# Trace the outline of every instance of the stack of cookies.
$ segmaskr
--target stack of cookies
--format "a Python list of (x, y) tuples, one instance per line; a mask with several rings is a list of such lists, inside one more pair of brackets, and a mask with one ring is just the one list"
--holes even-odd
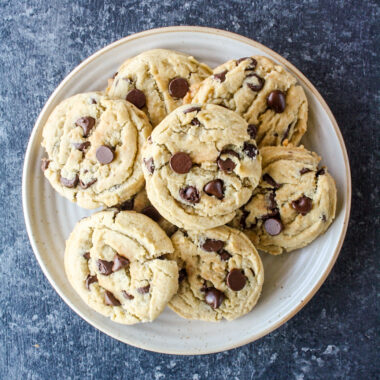
[(57, 192), (86, 209), (104, 208), (89, 217), (78, 222), (67, 241), (65, 253), (65, 269), (70, 283), (89, 307), (119, 323), (129, 324), (152, 321), (168, 306), (182, 317), (206, 321), (233, 320), (251, 311), (260, 297), (264, 279), (264, 269), (257, 249), (275, 255), (306, 246), (326, 230), (335, 218), (336, 200), (335, 184), (326, 167), (319, 167), (320, 157), (298, 145), (307, 128), (308, 106), (304, 91), (292, 75), (266, 57), (256, 56), (232, 60), (212, 70), (208, 66), (185, 54), (157, 48), (128, 59), (109, 82), (105, 91), (79, 94), (65, 100), (55, 108), (44, 127), (42, 144), (48, 155), (41, 163), (46, 177)]

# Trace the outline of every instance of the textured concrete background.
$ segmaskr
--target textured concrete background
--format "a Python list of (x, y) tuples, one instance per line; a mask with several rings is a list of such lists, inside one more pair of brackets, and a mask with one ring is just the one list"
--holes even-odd
[[(1, 203), (0, 302), (0, 379), (213, 379), (379, 379), (378, 326), (375, 321), (379, 311), (376, 295), (378, 291), (375, 251), (379, 241), (378, 194), (376, 186), (379, 145), (379, 63), (378, 58), (380, 9), (375, 0), (357, 1), (274, 0), (218, 1), (81, 1), (55, 0), (5, 1), (0, 2), (0, 150), (2, 157), (0, 180)], [(130, 347), (112, 339), (97, 331), (72, 312), (53, 290), (43, 275), (32, 252), (24, 226), (21, 202), (21, 174), (25, 149), (36, 117), (53, 90), (74, 67), (89, 55), (113, 41), (127, 35), (155, 27), (186, 24), (216, 27), (239, 33), (261, 42), (289, 59), (313, 82), (329, 104), (338, 121), (346, 142), (351, 162), (353, 178), (353, 209), (347, 237), (340, 256), (329, 278), (309, 304), (288, 323), (259, 341), (228, 352), (200, 357), (178, 357), (152, 353)]]

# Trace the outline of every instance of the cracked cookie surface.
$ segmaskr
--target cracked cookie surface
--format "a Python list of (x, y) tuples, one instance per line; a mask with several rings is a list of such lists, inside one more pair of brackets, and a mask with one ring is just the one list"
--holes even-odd
[(128, 324), (153, 321), (163, 310), (168, 302), (176, 292), (178, 287), (178, 268), (175, 260), (169, 260), (162, 256), (173, 252), (173, 247), (170, 240), (159, 226), (144, 215), (131, 211), (120, 211), (110, 210), (97, 213), (78, 222), (66, 243), (64, 263), (67, 276), (72, 286), (89, 307), (119, 323)]
[(201, 232), (187, 232), (179, 230), (172, 237), (174, 253), (167, 257), (177, 260), (179, 270), (179, 290), (169, 303), (169, 307), (184, 318), (211, 321), (218, 321), (222, 319), (232, 320), (242, 316), (252, 310), (260, 296), (264, 279), (264, 270), (260, 257), (252, 243), (241, 231), (225, 226)]
[(82, 207), (92, 209), (101, 206), (109, 207), (125, 201), (138, 192), (144, 184), (144, 180), (141, 165), (141, 147), (151, 133), (152, 128), (145, 114), (130, 103), (120, 99), (112, 99), (98, 92), (92, 92), (76, 95), (65, 100), (56, 107), (50, 116), (44, 127), (42, 145), (46, 150), (48, 157), (43, 162), (42, 166), (45, 176), (57, 192)]
[(262, 178), (259, 185), (254, 191), (251, 200), (241, 208), (231, 224), (232, 226), (242, 228), (257, 248), (275, 255), (288, 251), (289, 252), (307, 245), (327, 230), (335, 217), (337, 196), (335, 182), (325, 167), (319, 169), (320, 156), (301, 147), (287, 147), (265, 147), (261, 149), (263, 168)]
[(261, 56), (253, 56), (227, 62), (213, 70), (213, 74), (200, 84), (193, 86), (185, 99), (185, 103), (210, 103), (222, 105), (236, 112), (251, 124), (259, 147), (279, 145), (286, 141), (294, 145), (298, 145), (307, 128), (308, 110), (308, 103), (303, 88), (296, 83), (296, 79), (281, 66), (276, 64), (268, 58)]
[(247, 123), (237, 114), (220, 106), (207, 104), (203, 105), (189, 105), (178, 108), (164, 119), (154, 130), (143, 149), (143, 167), (148, 197), (153, 205), (164, 218), (179, 227), (195, 230), (207, 229), (226, 224), (234, 217), (236, 210), (250, 199), (253, 189), (257, 186), (261, 173), (261, 157), (254, 141), (249, 135)]
[(191, 85), (197, 84), (210, 75), (212, 71), (207, 65), (199, 62), (193, 57), (186, 54), (174, 51), (162, 49), (153, 49), (140, 54), (125, 61), (119, 69), (116, 75), (110, 83), (106, 91), (111, 96), (129, 100), (145, 112), (153, 126), (159, 124), (164, 117), (178, 107), (183, 104), (183, 99)]

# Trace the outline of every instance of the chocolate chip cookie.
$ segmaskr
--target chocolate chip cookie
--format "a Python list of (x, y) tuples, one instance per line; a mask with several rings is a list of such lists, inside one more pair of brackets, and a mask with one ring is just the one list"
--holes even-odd
[(237, 230), (226, 226), (200, 232), (187, 232), (179, 230), (172, 237), (174, 253), (168, 256), (177, 260), (179, 268), (179, 288), (178, 292), (169, 303), (170, 308), (183, 317), (190, 319), (196, 319), (208, 321), (218, 321), (222, 319), (232, 320), (242, 316), (250, 311), (256, 304), (260, 296), (264, 279), (264, 269), (259, 255), (253, 245), (245, 235)]
[(46, 150), (48, 157), (42, 161), (42, 168), (46, 177), (57, 192), (82, 207), (90, 209), (102, 206), (113, 206), (130, 198), (144, 186), (144, 179), (141, 167), (141, 147), (150, 134), (152, 128), (145, 114), (130, 103), (120, 99), (112, 99), (97, 92), (91, 92), (76, 95), (65, 100), (56, 107), (50, 116), (44, 127), (42, 145)]
[(319, 168), (320, 156), (301, 147), (265, 147), (261, 149), (263, 161), (263, 174), (259, 186), (255, 189), (251, 199), (239, 212), (231, 225), (242, 228), (257, 248), (275, 255), (288, 251), (289, 252), (307, 245), (327, 230), (335, 217), (336, 205), (336, 188), (334, 180), (328, 172), (326, 167)]
[(183, 103), (183, 99), (191, 85), (197, 84), (210, 75), (212, 71), (207, 65), (200, 63), (193, 57), (186, 54), (164, 49), (156, 49), (147, 51), (125, 61), (119, 69), (115, 77), (111, 80), (107, 89), (107, 93), (111, 96), (128, 100), (147, 114), (152, 125), (155, 126), (168, 114)]
[(89, 307), (119, 323), (128, 324), (153, 321), (162, 311), (168, 302), (176, 292), (178, 287), (178, 268), (176, 262), (164, 256), (173, 253), (173, 247), (170, 240), (159, 226), (149, 218), (144, 215), (131, 211), (120, 211), (110, 210), (97, 213), (78, 222), (66, 243), (64, 263), (67, 276), (71, 284), (83, 300)]
[(249, 200), (253, 190), (257, 186), (261, 173), (261, 158), (254, 139), (250, 136), (248, 124), (237, 114), (220, 106), (207, 104), (203, 105), (190, 105), (179, 107), (165, 118), (154, 130), (143, 150), (143, 167), (148, 197), (153, 205), (164, 218), (179, 227), (195, 230), (212, 228), (229, 222), (235, 215), (237, 209)]
[(185, 102), (218, 104), (228, 108), (238, 113), (250, 124), (253, 138), (257, 141), (259, 147), (278, 145), (289, 142), (294, 145), (298, 145), (307, 128), (308, 110), (308, 103), (303, 88), (297, 84), (296, 78), (268, 58), (261, 56), (253, 56), (229, 61), (213, 70), (213, 75), (204, 80), (201, 84), (194, 85), (186, 98)]

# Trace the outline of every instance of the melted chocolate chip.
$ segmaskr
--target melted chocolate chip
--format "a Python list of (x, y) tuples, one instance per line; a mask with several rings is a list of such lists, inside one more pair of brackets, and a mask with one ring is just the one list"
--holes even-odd
[(245, 71), (252, 70), (254, 70), (255, 69), (257, 65), (257, 61), (253, 58), (250, 57), (249, 59), (251, 60), (250, 64), (245, 68)]
[(115, 78), (118, 74), (118, 72), (115, 72), (112, 77), (112, 79), (116, 79)]
[(263, 180), (276, 189), (279, 189), (280, 187), (280, 185), (267, 173), (265, 173), (262, 178)]
[(198, 126), (201, 124), (199, 120), (196, 118), (194, 118), (190, 123), (191, 125)]
[(323, 213), (321, 218), (323, 222), (326, 222), (327, 220), (325, 213), (324, 215)]
[(147, 169), (150, 174), (154, 174), (153, 173), (155, 169), (155, 166), (153, 160), (153, 158), (149, 158), (149, 159), (146, 160), (146, 159), (143, 160), (145, 165)]
[(247, 225), (246, 220), (249, 215), (249, 212), (245, 210), (243, 210), (240, 220), (240, 224), (242, 228), (246, 229), (247, 227)]
[(300, 171), (300, 175), (307, 174), (305, 173), (311, 172), (311, 169), (307, 168), (302, 168)]
[(150, 205), (150, 206), (145, 207), (141, 212), (143, 214), (147, 216), (154, 221), (157, 222), (161, 219), (161, 216), (159, 212), (157, 211), (155, 207)]
[(87, 142), (77, 143), (73, 143), (74, 148), (78, 150), (83, 152), (92, 145), (91, 144), (89, 141), (85, 141)]
[(189, 90), (189, 86), (188, 81), (184, 78), (180, 77), (172, 79), (169, 83), (169, 93), (172, 97), (179, 98), (183, 98)]
[(193, 106), (193, 107), (188, 108), (182, 112), (185, 114), (192, 112), (197, 112), (201, 111), (201, 107), (197, 106)]
[(145, 94), (141, 91), (137, 89), (131, 89), (133, 90), (129, 91), (125, 99), (140, 109), (144, 107), (146, 103), (146, 99)]
[(250, 57), (243, 57), (239, 59), (238, 59), (235, 61), (238, 66), (241, 62), (242, 62), (246, 60), (251, 59)]
[(118, 208), (123, 211), (128, 210), (133, 210), (134, 204), (134, 198), (133, 198), (131, 199), (130, 199), (126, 201), (121, 204), (120, 205)]
[(263, 87), (265, 83), (265, 79), (262, 78), (256, 74), (251, 74), (247, 75), (247, 78), (251, 78), (247, 81), (247, 85), (252, 91), (256, 92), (260, 91)]
[(98, 282), (97, 276), (95, 275), (93, 275), (93, 276), (89, 274), (86, 278), (85, 283), (87, 289), (90, 290), (90, 285), (95, 282)]
[(275, 193), (274, 191), (270, 193), (269, 192), (268, 201), (269, 199), (269, 204), (268, 208), (273, 211), (274, 210), (276, 210), (278, 212), (277, 204), (275, 198)]
[(93, 98), (91, 98), (91, 104), (97, 104), (97, 101)]
[(74, 175), (76, 176), (72, 179), (68, 179), (61, 176), (60, 179), (60, 183), (64, 186), (68, 188), (75, 188), (77, 185), (79, 181), (79, 179), (78, 175)]
[(217, 163), (219, 168), (223, 171), (229, 173), (231, 173), (236, 166), (236, 165), (233, 160), (232, 161), (229, 157), (224, 160), (220, 158), (218, 158)]
[(178, 173), (179, 174), (185, 174), (189, 172), (191, 170), (192, 166), (192, 161), (190, 157), (187, 153), (183, 152), (176, 152), (170, 159), (170, 166), (174, 172)]
[(291, 125), (292, 124), (289, 124), (285, 132), (281, 141), (281, 144), (287, 139), (290, 131)]
[(137, 292), (140, 294), (145, 294), (149, 292), (150, 286), (151, 285), (148, 285), (144, 287), (137, 288)]
[(124, 290), (122, 290), (123, 297), (127, 299), (127, 300), (131, 300), (134, 299), (134, 296), (128, 293)]
[(203, 189), (206, 194), (210, 196), (214, 196), (219, 199), (222, 200), (224, 197), (223, 186), (224, 182), (222, 180), (218, 179), (208, 182)]
[(234, 268), (228, 274), (226, 278), (226, 281), (229, 288), (235, 291), (239, 291), (244, 288), (244, 287), (246, 283), (246, 278), (243, 273), (242, 270)]
[(126, 258), (117, 254), (114, 259), (113, 265), (112, 268), (112, 272), (115, 272), (129, 265), (130, 261)]
[(79, 184), (82, 189), (86, 189), (90, 187), (92, 185), (97, 182), (97, 178), (93, 179), (87, 183), (85, 183), (81, 180), (80, 179)]
[(222, 250), (217, 253), (220, 255), (221, 260), (226, 261), (227, 261), (233, 256), (226, 251), (227, 250), (222, 249)]
[(258, 130), (258, 127), (257, 126), (253, 124), (249, 124), (247, 130), (248, 134), (250, 135), (251, 139), (256, 139), (257, 134)]
[(325, 168), (323, 168), (319, 169), (316, 173), (317, 178), (318, 176), (326, 174), (325, 173)]
[(76, 125), (81, 127), (83, 130), (83, 136), (87, 138), (91, 130), (94, 126), (96, 121), (93, 117), (89, 116), (87, 116), (85, 117), (79, 118), (75, 123)]
[(206, 239), (204, 243), (202, 244), (201, 248), (206, 251), (209, 252), (217, 252), (224, 248), (225, 243), (223, 241), (219, 240), (210, 239)]
[(279, 219), (275, 218), (267, 218), (264, 223), (264, 227), (266, 231), (269, 235), (274, 236), (278, 235), (282, 231), (283, 227), (281, 222)]
[(179, 272), (178, 282), (180, 283), (187, 277), (187, 273), (185, 268), (182, 268)]
[(200, 196), (198, 190), (193, 186), (187, 186), (187, 187), (180, 189), (179, 193), (180, 197), (190, 203), (196, 204), (194, 203), (199, 203), (200, 199)]
[(96, 263), (97, 263), (97, 267), (100, 274), (107, 276), (111, 274), (112, 272), (113, 262), (100, 259), (98, 259)]
[(41, 170), (44, 171), (47, 169), (50, 163), (50, 161), (48, 159), (44, 158), (42, 158), (41, 161)]
[(110, 292), (111, 291), (105, 290), (104, 298), (105, 302), (106, 305), (113, 306), (120, 306), (121, 304), (118, 299), (114, 298), (116, 297)]
[(104, 165), (107, 164), (111, 163), (114, 160), (115, 154), (112, 148), (108, 147), (109, 146), (101, 145), (103, 146), (99, 146), (96, 151), (96, 157), (99, 162), (100, 163)]
[(220, 82), (224, 82), (226, 78), (225, 79), (226, 74), (228, 71), (226, 70), (224, 71), (223, 71), (219, 73), (213, 75), (213, 78), (220, 81)]
[(90, 258), (90, 252), (87, 252), (83, 254), (83, 257), (87, 260), (91, 259)]
[(256, 145), (252, 144), (253, 143), (244, 142), (243, 151), (248, 157), (252, 159), (256, 157), (258, 153), (258, 149)]
[(312, 207), (312, 199), (309, 199), (311, 198), (305, 196), (301, 196), (300, 198), (296, 200), (291, 203), (292, 207), (299, 213), (304, 216), (311, 211)]
[(268, 95), (267, 100), (267, 106), (277, 113), (281, 113), (285, 110), (286, 106), (286, 99), (285, 95), (282, 91), (278, 90), (274, 90)]
[(205, 295), (205, 302), (209, 305), (214, 309), (216, 309), (220, 306), (224, 299), (224, 294), (220, 291), (218, 289), (211, 287), (213, 288), (208, 288)]

